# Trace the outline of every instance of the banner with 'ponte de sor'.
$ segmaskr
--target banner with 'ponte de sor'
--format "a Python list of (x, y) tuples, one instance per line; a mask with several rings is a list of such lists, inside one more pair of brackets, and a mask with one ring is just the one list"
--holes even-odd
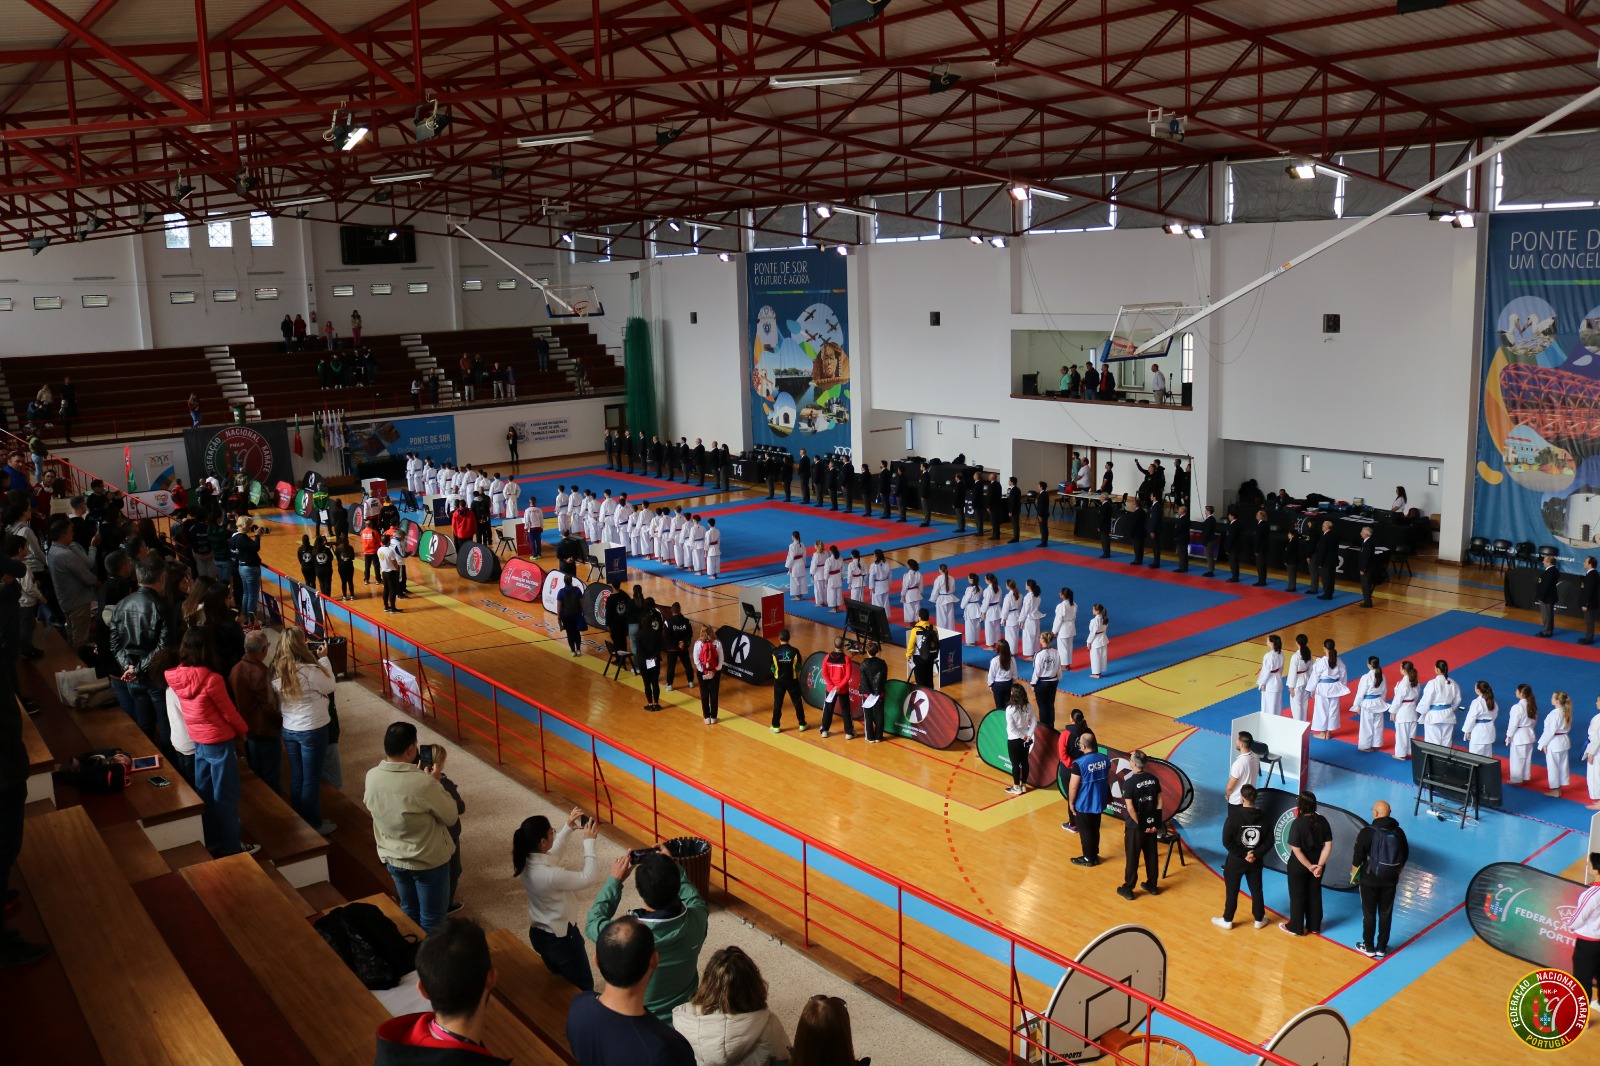
[(748, 255), (747, 285), (749, 316), (751, 429), (753, 444), (786, 448), (793, 453), (804, 447), (810, 455), (831, 454), (835, 448), (850, 446), (851, 382), (847, 309), (847, 259), (831, 252), (801, 250)]
[(1572, 210), (1490, 216), (1483, 318), (1482, 382), (1472, 533), (1491, 539), (1555, 545), (1568, 570), (1600, 546), (1600, 210)]

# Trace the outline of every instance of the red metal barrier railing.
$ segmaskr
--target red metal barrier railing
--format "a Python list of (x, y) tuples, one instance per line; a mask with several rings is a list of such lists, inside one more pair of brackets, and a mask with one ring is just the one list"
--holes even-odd
[[(91, 482), (98, 479), (113, 488), (121, 488), (120, 478), (99, 478), (51, 452), (46, 462), (45, 469), (54, 471), (60, 484), (64, 486), (64, 491), (68, 496), (88, 493)], [(130, 497), (125, 500), (124, 514), (131, 519), (154, 518), (163, 517), (160, 513), (136, 499)], [(0, 430), (0, 443), (9, 448), (18, 448), (29, 453), (29, 443), (23, 438), (7, 430)]]
[[(1217, 1026), (1083, 966), (1072, 959), (946, 901), (761, 812), (551, 708), (337, 600), (324, 598), (329, 630), (348, 639), (350, 672), (368, 669), (386, 699), (396, 699), (384, 662), (415, 669), (417, 699), (402, 706), (470, 747), (475, 740), (492, 747), (497, 766), (511, 759), (549, 790), (589, 803), (598, 817), (653, 841), (676, 835), (702, 836), (717, 842), (722, 893), (729, 898), (760, 900), (757, 908), (797, 929), (806, 948), (828, 947), (892, 983), (901, 1001), (911, 994), (933, 997), (945, 1014), (1003, 1048), (1010, 1062), (1061, 1061), (1045, 1048), (1051, 1032), (1086, 1041), (1126, 1066), (1150, 1066), (1151, 1044), (1129, 1057), (1043, 1016), (1052, 987), (1025, 972), (1018, 955), (1030, 955), (1063, 972), (1074, 971), (1143, 1005), (1147, 1013), (1141, 1032), (1152, 1033), (1159, 1017), (1166, 1037), (1197, 1034), (1237, 1052), (1279, 1066), (1295, 1064)], [(1004, 961), (926, 923), (917, 914), (933, 912), (1007, 945)], [(819, 864), (870, 878), (893, 893), (892, 908), (819, 868)], [(796, 843), (798, 859), (740, 827), (747, 823)], [(283, 594), (291, 579), (263, 566), (264, 589), (275, 586), (290, 613), (296, 598)], [(703, 802), (699, 806), (677, 796), (691, 792)], [(340, 634), (336, 612), (344, 612), (344, 633)]]

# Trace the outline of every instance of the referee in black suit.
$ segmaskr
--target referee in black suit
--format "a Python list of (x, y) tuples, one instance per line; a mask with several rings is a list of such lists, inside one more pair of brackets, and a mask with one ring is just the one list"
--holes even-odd
[(1554, 636), (1554, 614), (1558, 596), (1558, 586), (1560, 571), (1554, 556), (1546, 556), (1544, 569), (1540, 573), (1536, 598), (1540, 613), (1542, 625), (1538, 637), (1549, 638)]
[(1595, 614), (1600, 608), (1600, 572), (1596, 568), (1596, 560), (1594, 556), (1590, 556), (1585, 559), (1585, 570), (1582, 576), (1581, 595), (1581, 603), (1585, 625), (1585, 636), (1576, 643), (1591, 646), (1594, 642)]

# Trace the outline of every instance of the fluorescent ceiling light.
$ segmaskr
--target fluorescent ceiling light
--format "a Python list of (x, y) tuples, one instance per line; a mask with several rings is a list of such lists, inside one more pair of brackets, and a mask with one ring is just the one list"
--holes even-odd
[(832, 218), (833, 208), (827, 204), (818, 204), (814, 209), (817, 215), (824, 219)]
[(984, 238), (978, 234), (974, 233), (969, 235), (968, 238), (969, 242), (978, 245), (982, 245), (984, 242)]
[(1456, 228), (1461, 229), (1471, 229), (1475, 228), (1475, 220), (1473, 215), (1469, 212), (1457, 212), (1451, 220), (1451, 224)]
[(564, 233), (561, 237), (562, 242), (571, 245), (574, 243), (574, 236), (570, 233)]
[(1009, 193), (1013, 199), (1020, 202), (1028, 199), (1030, 194), (1029, 188), (1026, 185), (1017, 184), (1010, 186)]
[(810, 73), (776, 74), (769, 77), (769, 87), (776, 89), (826, 86), (853, 83), (859, 80), (862, 76), (860, 71), (843, 71), (832, 73)]
[(568, 132), (556, 132), (518, 137), (515, 143), (520, 147), (537, 147), (585, 141), (592, 139), (594, 135), (591, 131), (572, 131)]
[(817, 214), (824, 219), (830, 218), (835, 213), (851, 215), (864, 218), (877, 218), (877, 212), (838, 204), (818, 204), (815, 209)]
[(1186, 234), (1192, 239), (1203, 240), (1207, 238), (1207, 234), (1203, 226), (1190, 226)]
[(1186, 227), (1184, 223), (1176, 221), (1168, 221), (1163, 228), (1166, 233), (1170, 235), (1184, 235), (1186, 231)]
[(848, 256), (850, 253), (850, 249), (848, 245), (840, 244), (834, 250), (839, 256)]
[(681, 232), (682, 228), (681, 224), (678, 221), (669, 219), (667, 223), (668, 228), (673, 232)]
[(690, 221), (691, 227), (697, 230), (702, 230), (719, 231), (723, 228), (722, 226), (701, 221)]
[(1032, 195), (1065, 202), (1071, 199), (1069, 195), (1046, 188), (1040, 187), (1029, 187), (1028, 192)]
[(434, 176), (435, 170), (425, 170), (390, 174), (373, 175), (370, 179), (370, 183), (377, 184), (401, 183), (426, 180)]
[(1296, 180), (1312, 180), (1316, 175), (1316, 168), (1312, 163), (1301, 161), (1286, 167), (1286, 174)]
[(348, 130), (339, 146), (341, 150), (347, 151), (351, 150), (364, 140), (369, 131), (367, 127), (357, 126)]
[(721, 252), (717, 254), (717, 259), (722, 262), (727, 263), (731, 262), (733, 258), (732, 254), (728, 252)]
[(1007, 241), (1005, 237), (997, 235), (990, 238), (988, 243), (995, 248), (1004, 249), (1007, 245)]
[(281, 208), (294, 207), (324, 202), (330, 198), (325, 194), (309, 194), (302, 196), (271, 201), (271, 206)]

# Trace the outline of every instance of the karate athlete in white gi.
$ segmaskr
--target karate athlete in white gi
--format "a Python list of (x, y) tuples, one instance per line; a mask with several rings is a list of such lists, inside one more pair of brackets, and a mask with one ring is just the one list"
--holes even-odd
[(721, 544), (722, 535), (720, 530), (716, 528), (716, 521), (713, 517), (707, 521), (705, 532), (705, 572), (708, 577), (715, 578), (720, 576), (720, 570), (722, 553)]
[(827, 552), (823, 542), (819, 539), (815, 544), (808, 563), (808, 571), (812, 587), (812, 598), (815, 605), (827, 607), (826, 576), (826, 568)]
[(1043, 616), (1040, 607), (1040, 592), (1036, 582), (1028, 578), (1024, 587), (1021, 604), (1021, 656), (1031, 660), (1039, 648), (1040, 623)]
[(881, 549), (875, 551), (873, 563), (869, 567), (868, 574), (873, 604), (887, 611), (891, 592), (892, 568)]
[(565, 536), (570, 529), (570, 515), (568, 509), (568, 497), (565, 485), (558, 485), (558, 490), (553, 499), (552, 507), (558, 533)]
[[(1402, 677), (1395, 682), (1389, 706), (1389, 714), (1393, 720), (1395, 735), (1394, 758), (1398, 760), (1408, 759), (1419, 719), (1418, 704), (1421, 693), (1421, 687), (1414, 665), (1408, 660), (1401, 663)], [(1529, 744), (1534, 739), (1530, 735)]]
[(831, 613), (842, 610), (842, 595), (844, 564), (836, 546), (830, 546), (825, 561), (826, 598)]
[(1284, 662), (1281, 639), (1276, 633), (1265, 638), (1269, 648), (1263, 655), (1261, 667), (1257, 679), (1257, 686), (1260, 693), (1260, 713), (1274, 715), (1281, 714), (1284, 673)]
[(1435, 676), (1426, 683), (1419, 701), (1420, 720), (1424, 728), (1424, 738), (1427, 742), (1449, 747), (1456, 722), (1456, 711), (1462, 700), (1460, 688), (1448, 675), (1448, 665), (1443, 659), (1435, 662)]
[(800, 533), (795, 531), (788, 546), (784, 564), (789, 577), (789, 588), (792, 599), (798, 601), (803, 599), (806, 575), (805, 560), (806, 552)]
[(1315, 661), (1309, 681), (1314, 700), (1311, 724), (1313, 734), (1328, 740), (1339, 727), (1339, 713), (1341, 698), (1349, 692), (1347, 665), (1339, 659), (1333, 640), (1324, 640), (1325, 654)]
[(1358, 749), (1363, 752), (1382, 748), (1384, 729), (1384, 717), (1387, 711), (1387, 684), (1383, 674), (1380, 661), (1376, 656), (1369, 656), (1367, 663), (1368, 669), (1357, 682), (1352, 708), (1358, 717)]
[(521, 490), (520, 485), (513, 479), (507, 479), (504, 485), (502, 494), (504, 505), (502, 513), (505, 518), (514, 519), (518, 513)]
[(937, 626), (942, 630), (955, 630), (955, 613), (957, 599), (953, 577), (945, 564), (941, 564), (933, 580), (932, 595)]
[(908, 628), (916, 624), (919, 618), (919, 611), (923, 595), (923, 579), (918, 561), (913, 559), (907, 561), (907, 570), (901, 580), (901, 596), (904, 625)]
[(858, 550), (852, 550), (850, 557), (846, 565), (846, 580), (848, 588), (847, 595), (849, 599), (860, 601), (866, 600), (862, 594), (866, 581), (866, 567), (861, 558)]
[(1053, 619), (1052, 630), (1056, 637), (1055, 648), (1063, 670), (1068, 671), (1072, 670), (1073, 644), (1076, 633), (1077, 606), (1070, 588), (1061, 588), (1060, 598), (1056, 606)]
[(1475, 684), (1475, 694), (1462, 721), (1462, 735), (1470, 753), (1487, 757), (1492, 756), (1495, 739), (1497, 734), (1496, 723), (1498, 709), (1490, 684), (1481, 680)]
[(976, 645), (981, 641), (982, 601), (981, 587), (976, 574), (969, 574), (967, 584), (963, 591), (959, 605), (963, 620), (963, 639), (965, 644)]
[(1021, 597), (1013, 578), (1007, 579), (1005, 592), (1002, 598), (1001, 612), (1004, 635), (1011, 649), (1020, 649)]
[(1003, 595), (995, 575), (989, 574), (982, 592), (981, 609), (984, 625), (984, 638), (981, 647), (992, 649), (1000, 638), (1001, 611), (1000, 606)]
[(1296, 721), (1304, 722), (1309, 720), (1308, 708), (1310, 677), (1313, 661), (1305, 636), (1300, 634), (1297, 638), (1297, 648), (1287, 656), (1285, 682), (1289, 695), (1289, 714)]

